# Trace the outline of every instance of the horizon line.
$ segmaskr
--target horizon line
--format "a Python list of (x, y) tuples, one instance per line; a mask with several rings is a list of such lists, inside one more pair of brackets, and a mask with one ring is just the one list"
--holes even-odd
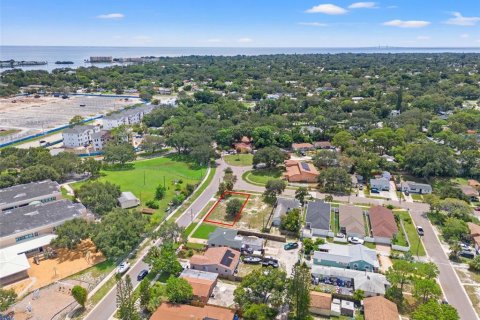
[(0, 47), (63, 47), (108, 48), (213, 48), (220, 49), (224, 48), (229, 49), (480, 49), (480, 46), (392, 46), (388, 45), (368, 46), (342, 46), (320, 47), (298, 46), (222, 46), (119, 46), (111, 45), (113, 46), (97, 45), (28, 45), (24, 44), (20, 45), (16, 44), (0, 44)]

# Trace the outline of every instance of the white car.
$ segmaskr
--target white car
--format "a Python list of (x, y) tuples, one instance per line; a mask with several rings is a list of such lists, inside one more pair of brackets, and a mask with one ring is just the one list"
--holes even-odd
[(348, 237), (348, 242), (349, 242), (353, 244), (361, 244), (363, 245), (365, 241), (364, 240), (357, 237)]
[(130, 267), (130, 264), (129, 263), (125, 261), (126, 262), (122, 262), (117, 268), (117, 272), (118, 274), (122, 274), (126, 272)]

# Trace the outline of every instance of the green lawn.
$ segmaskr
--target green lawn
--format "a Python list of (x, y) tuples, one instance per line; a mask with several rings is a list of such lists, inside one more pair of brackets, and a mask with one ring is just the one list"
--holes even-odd
[(209, 234), (214, 231), (217, 227), (213, 225), (205, 223), (202, 223), (198, 228), (193, 234), (192, 236), (193, 238), (204, 239), (208, 239)]
[(260, 169), (256, 170), (248, 171), (243, 174), (243, 179), (254, 184), (265, 185), (269, 180), (276, 179), (280, 179), (282, 176), (283, 170), (279, 168), (274, 168), (270, 169)]
[(21, 131), (21, 130), (14, 129), (11, 129), (7, 130), (0, 130), (0, 136), (5, 136), (17, 133)]
[(412, 199), (415, 201), (419, 201), (419, 202), (423, 201), (423, 196), (419, 194), (411, 194)]
[[(188, 163), (175, 160), (175, 157), (161, 157), (157, 158), (136, 161), (132, 163), (130, 168), (117, 170), (102, 170), (101, 176), (98, 180), (103, 182), (107, 181), (119, 185), (122, 191), (130, 191), (140, 199), (142, 206), (148, 201), (154, 199), (155, 190), (158, 185), (163, 185), (164, 181), (167, 189), (165, 198), (159, 201), (158, 200), (159, 208), (153, 217), (153, 221), (159, 221), (164, 215), (169, 203), (179, 190), (183, 189), (187, 183), (196, 184), (201, 181), (202, 175), (206, 173), (206, 168), (191, 167)], [(72, 188), (78, 188), (83, 182), (72, 184)], [(174, 184), (181, 179), (182, 183)]]
[(227, 164), (233, 166), (251, 166), (253, 162), (253, 155), (251, 154), (236, 154), (232, 155), (228, 155), (224, 156), (224, 159)]
[(418, 255), (421, 256), (425, 256), (425, 250), (422, 243), (420, 242), (420, 238), (413, 223), (412, 219), (410, 215), (407, 211), (395, 211), (395, 213), (398, 213), (403, 221), (405, 229), (406, 232), (410, 243), (411, 249), (412, 250), (410, 250), (413, 255), (417, 255), (417, 249), (418, 247)]

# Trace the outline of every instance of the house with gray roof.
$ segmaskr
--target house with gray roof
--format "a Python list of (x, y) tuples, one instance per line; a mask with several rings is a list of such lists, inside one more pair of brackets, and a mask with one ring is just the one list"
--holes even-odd
[(39, 201), (43, 203), (57, 200), (63, 198), (60, 190), (60, 186), (57, 182), (49, 180), (43, 180), (45, 181), (33, 182), (14, 186), (6, 188), (0, 189), (0, 211), (8, 210), (19, 207), (25, 206), (35, 201)]
[(320, 200), (317, 200), (312, 202), (308, 202), (306, 210), (305, 229), (310, 230), (310, 234), (313, 236), (327, 236), (329, 232), (331, 232), (330, 226), (331, 212), (331, 206), (330, 204)]
[(370, 179), (370, 189), (375, 189), (381, 191), (389, 191), (390, 189), (390, 180), (389, 180), (384, 177), (382, 177), (378, 178)]
[(319, 265), (365, 271), (376, 271), (379, 267), (376, 251), (368, 248), (362, 245), (345, 245), (329, 243), (319, 247), (319, 251), (315, 251), (313, 257), (313, 264)]
[(272, 226), (279, 227), (281, 223), (281, 220), (282, 216), (286, 215), (289, 211), (296, 208), (300, 208), (301, 204), (300, 203), (297, 199), (282, 198), (278, 198), (274, 209), (273, 210), (272, 222)]
[(401, 183), (401, 188), (402, 192), (416, 193), (421, 194), (430, 194), (432, 193), (432, 189), (431, 185), (422, 183), (419, 183), (411, 181), (406, 181)]
[(238, 230), (234, 229), (221, 228), (217, 228), (210, 234), (207, 243), (208, 247), (228, 247), (233, 249), (240, 250), (250, 248), (255, 251), (259, 251), (263, 250), (264, 244), (264, 239), (253, 236), (243, 236), (238, 234)]
[(339, 210), (339, 220), (340, 232), (348, 236), (353, 236), (363, 238), (365, 235), (365, 225), (363, 209), (359, 207), (351, 205), (340, 205)]

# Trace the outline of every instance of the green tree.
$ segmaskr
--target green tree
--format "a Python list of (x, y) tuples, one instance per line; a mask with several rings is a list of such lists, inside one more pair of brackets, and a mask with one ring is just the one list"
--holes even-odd
[(227, 202), (226, 211), (227, 214), (231, 217), (235, 217), (240, 211), (243, 206), (243, 202), (239, 199), (237, 198), (233, 198)]
[(300, 202), (303, 207), (305, 203), (305, 198), (309, 196), (310, 195), (307, 188), (305, 187), (299, 187), (295, 192), (295, 199), (296, 199)]
[(469, 269), (476, 272), (480, 272), (480, 255), (476, 255), (475, 258), (470, 261), (469, 262)]
[(300, 211), (298, 208), (294, 208), (281, 217), (281, 221), (280, 228), (291, 232), (298, 233), (301, 227), (301, 218)]
[(158, 281), (151, 286), (149, 291), (150, 299), (148, 303), (147, 309), (152, 313), (156, 310), (161, 303), (164, 296), (165, 298), (166, 294), (166, 286), (162, 283)]
[(161, 250), (156, 247), (152, 247), (147, 255), (145, 261), (151, 265), (152, 265), (152, 272), (161, 274), (170, 275), (176, 275), (182, 271), (182, 267), (178, 260), (176, 253), (175, 248), (171, 242), (167, 242), (162, 245)]
[(122, 167), (128, 162), (134, 161), (136, 159), (136, 155), (133, 146), (126, 142), (120, 142), (118, 143), (107, 143), (104, 149), (104, 161), (108, 163), (114, 163), (112, 164), (119, 163)]
[(365, 292), (363, 290), (359, 289), (358, 289), (354, 291), (353, 297), (355, 300), (360, 302), (361, 301), (365, 298)]
[(286, 186), (286, 182), (282, 180), (278, 179), (274, 179), (272, 180), (268, 180), (266, 184), (265, 190), (263, 194), (267, 202), (274, 203), (275, 203), (277, 196), (279, 195), (285, 190)]
[(447, 242), (457, 242), (461, 240), (464, 235), (468, 234), (469, 230), (467, 224), (463, 221), (459, 219), (451, 217), (446, 219), (444, 225), (442, 229), (442, 232), (443, 236)]
[(153, 153), (158, 150), (161, 150), (165, 143), (165, 138), (157, 135), (145, 135), (143, 138), (142, 145), (143, 149), (149, 152)]
[(256, 128), (255, 128), (252, 133), (254, 144), (256, 148), (263, 148), (273, 146), (275, 143), (275, 134), (272, 127), (268, 126), (261, 126)]
[(73, 116), (69, 122), (70, 127), (72, 127), (76, 125), (81, 125), (79, 124), (83, 123), (84, 119), (81, 115), (75, 115), (74, 118)]
[(277, 313), (276, 311), (265, 304), (252, 304), (245, 308), (242, 315), (245, 320), (272, 320), (276, 318)]
[(310, 238), (303, 238), (302, 241), (303, 245), (303, 249), (305, 253), (305, 254), (309, 255), (315, 248), (315, 245), (312, 239)]
[(333, 137), (332, 142), (333, 145), (340, 148), (343, 151), (352, 145), (353, 136), (348, 132), (346, 131), (340, 131)]
[(13, 289), (8, 289), (8, 290), (1, 288), (0, 289), (0, 311), (5, 311), (16, 301), (17, 297), (17, 295)]
[(348, 193), (351, 187), (351, 176), (347, 173), (345, 169), (341, 168), (332, 167), (321, 171), (317, 179), (319, 187), (322, 192), (343, 193)]
[(319, 149), (313, 158), (313, 162), (316, 167), (319, 168), (323, 168), (327, 167), (338, 166), (340, 163), (340, 161), (338, 153), (333, 150), (320, 150)]
[(80, 166), (80, 167), (82, 171), (90, 173), (91, 177), (94, 178), (98, 177), (102, 166), (102, 162), (94, 159), (95, 158), (89, 157), (83, 160)]
[(414, 310), (411, 316), (411, 320), (459, 320), (460, 318), (456, 309), (449, 305), (440, 304), (433, 300), (431, 300), (426, 303), (419, 305), (416, 310)]
[(418, 299), (425, 303), (430, 300), (438, 299), (442, 293), (441, 289), (435, 279), (416, 278), (413, 283), (414, 288), (413, 289), (413, 296)]
[(428, 178), (434, 176), (444, 176), (446, 177), (454, 175), (457, 171), (457, 163), (450, 148), (444, 145), (433, 143), (425, 143), (421, 144), (408, 145), (405, 154), (405, 168), (417, 176)]
[(291, 280), (289, 283), (288, 294), (290, 301), (290, 307), (294, 314), (296, 320), (304, 320), (310, 318), (309, 306), (310, 308), (310, 287), (311, 277), (309, 269), (302, 265), (298, 264), (293, 267), (293, 275)]
[(58, 248), (66, 248), (70, 250), (74, 249), (84, 240), (89, 238), (94, 230), (94, 226), (82, 218), (76, 218), (65, 222), (59, 226), (55, 229), (56, 238), (52, 240), (51, 245)]
[(162, 200), (165, 196), (166, 192), (166, 188), (162, 185), (158, 185), (155, 192), (155, 199), (160, 200)]
[(116, 300), (118, 311), (118, 315), (120, 319), (139, 320), (140, 316), (136, 310), (135, 305), (135, 296), (133, 292), (133, 289), (130, 276), (126, 274), (125, 278), (118, 278), (116, 286), (117, 295)]
[(88, 294), (87, 290), (83, 287), (79, 285), (75, 285), (72, 289), (71, 293), (77, 303), (82, 306), (83, 309), (87, 300)]
[(387, 280), (394, 286), (398, 286), (402, 293), (404, 290), (404, 285), (408, 283), (411, 278), (411, 276), (415, 269), (415, 265), (405, 260), (395, 260), (392, 267), (387, 270), (386, 275)]
[(187, 303), (193, 299), (193, 290), (190, 284), (184, 279), (171, 276), (167, 281), (166, 286), (166, 294), (169, 302), (174, 303)]
[(99, 182), (95, 181), (83, 184), (79, 189), (75, 191), (75, 196), (80, 199), (83, 204), (88, 208), (95, 213), (99, 215), (103, 215), (110, 211), (117, 206), (118, 202), (118, 198), (121, 194), (120, 187), (116, 185), (109, 182)]
[(205, 143), (203, 144), (197, 145), (192, 148), (190, 155), (191, 159), (197, 164), (200, 165), (204, 165), (208, 164), (210, 160), (214, 155), (214, 151), (210, 145), (211, 144)]
[(92, 239), (98, 250), (100, 250), (109, 260), (114, 261), (124, 256), (132, 251), (140, 242), (144, 238), (146, 222), (145, 218), (137, 211), (130, 212), (127, 210), (117, 209), (102, 217), (101, 222), (97, 226)]
[(147, 309), (149, 303), (151, 298), (150, 289), (150, 280), (147, 278), (145, 278), (140, 282), (139, 289), (140, 305), (145, 309)]
[(275, 167), (279, 164), (283, 163), (286, 158), (285, 154), (282, 150), (277, 147), (273, 146), (269, 146), (258, 150), (253, 157), (253, 165), (255, 166), (261, 163), (263, 163), (269, 168)]

